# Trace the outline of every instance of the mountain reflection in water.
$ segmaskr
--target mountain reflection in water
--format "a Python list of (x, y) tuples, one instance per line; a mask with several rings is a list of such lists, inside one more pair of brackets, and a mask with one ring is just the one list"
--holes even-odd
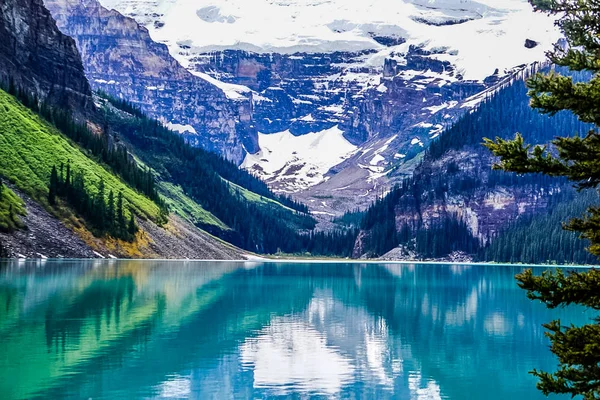
[(35, 398), (245, 398), (290, 397), (432, 399), (531, 399), (544, 398), (535, 390), (535, 379), (527, 373), (533, 368), (553, 369), (556, 365), (540, 324), (555, 318), (579, 324), (589, 321), (590, 316), (575, 308), (550, 311), (528, 300), (513, 278), (523, 267), (441, 265), (195, 262), (187, 261), (47, 261), (0, 262), (0, 399)]

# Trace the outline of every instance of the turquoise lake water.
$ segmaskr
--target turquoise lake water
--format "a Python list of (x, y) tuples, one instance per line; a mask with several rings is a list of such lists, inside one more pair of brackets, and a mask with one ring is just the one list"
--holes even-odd
[(591, 316), (576, 308), (550, 310), (527, 299), (524, 291), (518, 288), (513, 276), (524, 267), (405, 264), (268, 263), (133, 261), (50, 261), (0, 262), (0, 399), (63, 398), (83, 399), (190, 398), (200, 399), (325, 398), (370, 399), (545, 399), (535, 388), (536, 379), (527, 373), (534, 368), (551, 370), (557, 367), (541, 324), (559, 317), (564, 323), (589, 323)]

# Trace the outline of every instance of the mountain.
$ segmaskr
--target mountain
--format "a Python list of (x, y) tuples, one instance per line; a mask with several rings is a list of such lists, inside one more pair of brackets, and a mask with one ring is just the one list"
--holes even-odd
[[(487, 261), (508, 262), (591, 262), (585, 250), (586, 243), (571, 232), (563, 232), (560, 228), (561, 218), (567, 218), (569, 210), (582, 211), (597, 200), (598, 193), (577, 193), (566, 180), (537, 175), (520, 175), (491, 170), (495, 160), (489, 151), (481, 145), (484, 137), (512, 138), (518, 131), (532, 144), (547, 144), (556, 136), (587, 132), (591, 126), (582, 123), (570, 113), (562, 112), (553, 116), (542, 115), (530, 108), (524, 80), (517, 80), (482, 103), (474, 112), (464, 116), (433, 142), (416, 168), (414, 174), (377, 201), (361, 215), (346, 215), (344, 220), (358, 222), (361, 228), (354, 251), (354, 256), (382, 256), (386, 259), (442, 258), (458, 254), (466, 255)], [(535, 226), (545, 233), (535, 238), (523, 235)]]
[(184, 138), (146, 115), (131, 103), (116, 99), (104, 92), (92, 93), (75, 42), (61, 33), (49, 13), (39, 1), (14, 1), (0, 15), (0, 26), (5, 27), (3, 34), (22, 33), (2, 55), (1, 72), (5, 78), (0, 84), (0, 159), (0, 255), (18, 257), (103, 257), (233, 259), (245, 259), (248, 250), (267, 253), (301, 251), (307, 248), (314, 222), (304, 205), (270, 191), (264, 183), (217, 154), (191, 146)]
[[(389, 259), (454, 257), (543, 260), (543, 248), (558, 245), (565, 260), (579, 260), (584, 252), (574, 237), (552, 230), (536, 217), (548, 209), (554, 221), (594, 200), (576, 195), (565, 181), (492, 172), (493, 157), (479, 144), (485, 136), (511, 137), (517, 130), (536, 143), (547, 143), (556, 135), (589, 129), (569, 114), (545, 117), (530, 109), (523, 80), (533, 69), (525, 65), (541, 57), (547, 38), (537, 36), (549, 21), (532, 13), (519, 0), (498, 6), (481, 2), (399, 2), (387, 10), (390, 16), (368, 13), (383, 6), (374, 0), (356, 7), (368, 7), (355, 15), (339, 1), (258, 3), (196, 4), (178, 1), (113, 3), (130, 17), (104, 7), (98, 1), (46, 0), (57, 24), (39, 0), (3, 2), (0, 24), (3, 44), (0, 50), (0, 132), (0, 254), (16, 256), (245, 258), (249, 252), (374, 257)], [(189, 13), (198, 6), (196, 17), (205, 23), (233, 25), (230, 33), (246, 36), (225, 49), (165, 36), (158, 44), (158, 31), (166, 35), (181, 9)], [(286, 26), (274, 25), (275, 42), (259, 42), (267, 11)], [(541, 242), (512, 246), (532, 225), (548, 231)], [(456, 41), (456, 31), (494, 40), (470, 54), (469, 49), (482, 43)], [(482, 58), (491, 47), (501, 52), (473, 69), (475, 52)], [(527, 17), (535, 23), (508, 32), (507, 26)], [(346, 209), (370, 205), (366, 210), (343, 214)], [(492, 64), (500, 66), (490, 73), (482, 71)], [(227, 40), (206, 35), (205, 41)], [(182, 32), (191, 29), (182, 18)], [(289, 23), (294, 35), (285, 36)]]
[(101, 90), (116, 97), (121, 97), (140, 107), (150, 116), (160, 120), (167, 126), (184, 134), (197, 145), (209, 150), (217, 151), (232, 160), (240, 162), (245, 155), (245, 149), (256, 149), (256, 134), (251, 122), (251, 101), (242, 99), (233, 103), (221, 89), (206, 80), (194, 75), (182, 67), (170, 55), (166, 46), (152, 41), (147, 30), (132, 19), (104, 8), (95, 0), (45, 0), (45, 4), (52, 13), (62, 31), (74, 38), (80, 51), (86, 74), (94, 90)]
[[(153, 200), (133, 185), (133, 180), (112, 162), (108, 165), (95, 152), (93, 146), (83, 146), (74, 140), (75, 135), (68, 135), (60, 131), (39, 114), (27, 108), (14, 97), (0, 89), (0, 102), (3, 112), (0, 116), (0, 155), (3, 161), (0, 166), (0, 178), (3, 194), (0, 198), (1, 205), (8, 204), (1, 218), (9, 224), (0, 224), (0, 245), (8, 255), (15, 257), (49, 257), (92, 258), (101, 256), (178, 258), (182, 257), (228, 259), (241, 257), (242, 251), (220, 241), (195, 227), (185, 219), (185, 213), (173, 213), (165, 220), (160, 199)], [(126, 238), (109, 225), (100, 226), (100, 221), (108, 221), (110, 204), (120, 212), (126, 220), (134, 219), (137, 233), (132, 238)], [(59, 199), (51, 200), (53, 168), (59, 169), (63, 189)], [(81, 190), (75, 184), (81, 180)], [(72, 185), (66, 186), (65, 181), (71, 181)], [(102, 200), (103, 212), (98, 206)], [(69, 169), (73, 173), (69, 180)]]
[[(189, 1), (181, 0), (100, 0), (104, 6), (132, 16), (149, 29), (155, 40), (177, 49), (177, 58), (185, 66), (199, 54), (223, 50), (240, 50), (262, 54), (328, 53), (343, 52), (351, 53), (375, 49), (385, 56), (398, 51), (402, 45), (421, 45), (428, 50), (445, 48), (449, 60), (464, 70), (465, 78), (480, 80), (490, 75), (495, 68), (507, 69), (531, 55), (522, 46), (521, 37), (530, 35), (530, 39), (549, 45), (558, 37), (544, 37), (539, 24), (549, 29), (548, 20), (541, 14), (533, 14), (527, 2), (519, 0), (498, 1), (490, 0), (402, 0), (391, 3), (381, 0), (368, 0), (350, 5), (342, 0), (320, 0), (316, 1), (292, 0), (272, 1), (250, 0), (233, 0), (225, 3), (212, 0)], [(507, 59), (503, 59), (502, 54), (486, 47), (490, 40), (502, 47), (494, 50), (514, 50)], [(479, 36), (469, 41), (461, 40), (479, 30)], [(537, 49), (537, 57), (543, 56), (543, 50)]]
[[(413, 160), (445, 128), (484, 98), (486, 91), (494, 91), (524, 65), (544, 59), (544, 53), (559, 37), (551, 19), (533, 12), (525, 0), (504, 1), (395, 1), (371, 0), (349, 4), (343, 0), (299, 1), (289, 0), (276, 2), (238, 0), (225, 3), (208, 0), (192, 2), (180, 0), (100, 0), (102, 4), (134, 19), (148, 30), (149, 38), (167, 46), (171, 56), (190, 72), (211, 82), (225, 92), (233, 103), (246, 100), (251, 102), (251, 122), (258, 134), (252, 133), (256, 145), (247, 148), (242, 166), (261, 177), (276, 191), (292, 193), (318, 213), (337, 214), (342, 210), (369, 203), (381, 189), (389, 187), (395, 180), (389, 173), (402, 168), (408, 175), (416, 164)], [(75, 33), (77, 23), (63, 24), (66, 32)], [(325, 136), (333, 152), (318, 146)], [(323, 203), (323, 196), (332, 196), (333, 200)], [(123, 90), (114, 87), (114, 94)]]

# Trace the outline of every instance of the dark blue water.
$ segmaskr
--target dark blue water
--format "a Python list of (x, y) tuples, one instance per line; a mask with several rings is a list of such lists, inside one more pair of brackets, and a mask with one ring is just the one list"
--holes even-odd
[(529, 372), (533, 368), (552, 370), (557, 366), (540, 324), (555, 318), (578, 324), (588, 322), (591, 316), (575, 308), (551, 311), (528, 300), (513, 278), (523, 267), (441, 265), (164, 262), (160, 261), (41, 261), (0, 263), (0, 399), (24, 398), (179, 398), (216, 399), (296, 398), (457, 399), (542, 399)]

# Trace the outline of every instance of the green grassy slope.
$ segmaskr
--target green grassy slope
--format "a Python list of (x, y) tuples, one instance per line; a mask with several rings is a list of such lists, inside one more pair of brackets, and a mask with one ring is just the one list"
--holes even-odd
[(266, 210), (273, 210), (276, 212), (281, 212), (283, 217), (289, 227), (298, 230), (308, 230), (312, 229), (312, 225), (310, 225), (302, 214), (295, 210), (275, 200), (260, 195), (234, 183), (227, 181), (230, 186), (232, 193), (241, 195), (245, 200)]
[(53, 165), (70, 162), (73, 171), (85, 171), (86, 186), (93, 192), (101, 178), (104, 180), (107, 194), (111, 189), (115, 194), (122, 191), (127, 203), (139, 217), (154, 220), (159, 219), (159, 208), (149, 199), (130, 187), (104, 167), (89, 157), (86, 152), (73, 143), (48, 123), (20, 104), (15, 98), (0, 89), (0, 161), (0, 174), (44, 206), (48, 205), (47, 199), (50, 173)]
[(0, 231), (9, 232), (19, 228), (22, 228), (23, 226), (19, 219), (19, 215), (25, 215), (25, 207), (23, 201), (11, 190), (0, 182)]
[(294, 214), (298, 212), (291, 208), (277, 201), (260, 195), (236, 184), (228, 181), (233, 193), (238, 192), (249, 202), (261, 205), (268, 206), (273, 206), (280, 207)]
[(160, 192), (164, 197), (170, 211), (175, 213), (195, 225), (211, 225), (223, 230), (228, 230), (229, 228), (221, 221), (211, 213), (206, 210), (200, 205), (188, 196), (185, 193), (181, 187), (172, 183), (163, 181), (159, 183)]

